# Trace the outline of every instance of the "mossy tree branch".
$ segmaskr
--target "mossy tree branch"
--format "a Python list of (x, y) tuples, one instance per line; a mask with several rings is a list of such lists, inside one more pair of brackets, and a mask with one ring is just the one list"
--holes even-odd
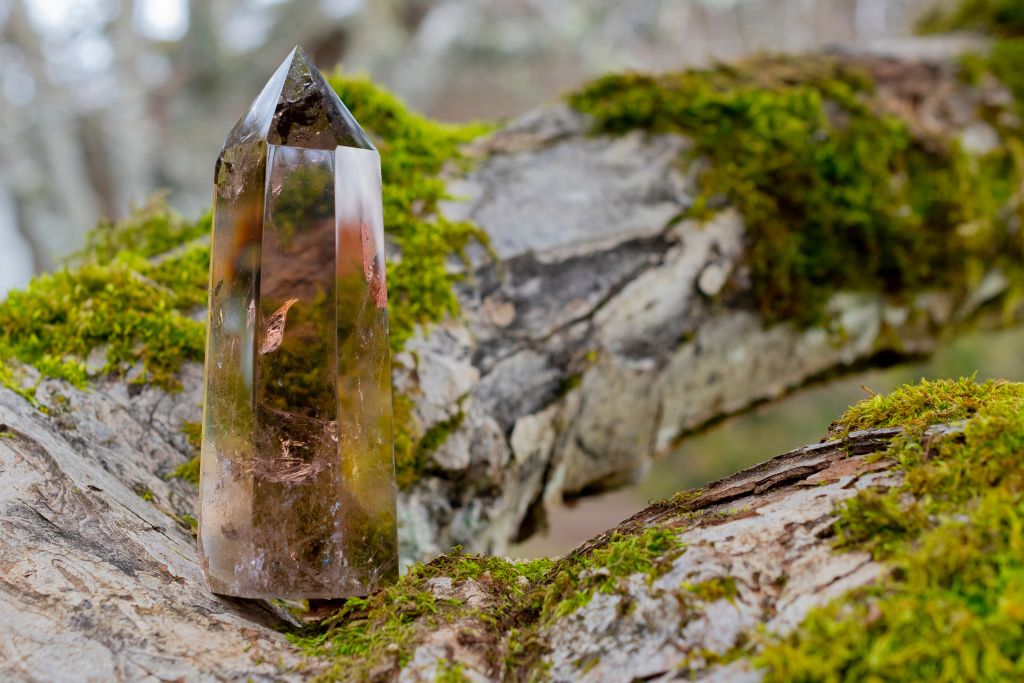
[[(958, 614), (959, 662), (1004, 676), (1018, 645), (1012, 630), (1016, 513), (1017, 385), (927, 384), (864, 405), (847, 415), (833, 441), (797, 451), (702, 490), (657, 504), (558, 562), (515, 563), (477, 555), (535, 531), (549, 501), (620, 486), (688, 431), (826, 374), (866, 364), (881, 354), (921, 355), (966, 326), (1009, 324), (1021, 318), (1021, 108), (1006, 45), (989, 53), (926, 64), (870, 55), (780, 60), (654, 78), (634, 75), (604, 78), (561, 105), (533, 112), (461, 148), (483, 130), (448, 128), (414, 115), (363, 80), (335, 79), (360, 120), (381, 138), (393, 252), (392, 279), (402, 492), (403, 550), (408, 559), (426, 558), (461, 542), (467, 553), (447, 553), (386, 591), (350, 603), (313, 631), (289, 625), (293, 643), (267, 627), (291, 619), (275, 606), (223, 602), (205, 593), (192, 551), (194, 489), (178, 475), (191, 449), (182, 427), (198, 414), (207, 224), (174, 218), (158, 205), (96, 235), (81, 264), (41, 279), (0, 306), (0, 379), (23, 396), (0, 390), (0, 498), (5, 532), (0, 561), (13, 568), (0, 592), (15, 620), (0, 632), (0, 658), (12, 678), (48, 675), (54, 659), (24, 657), (64, 633), (99, 679), (160, 676), (384, 678), (528, 677), (546, 672), (553, 680), (742, 674), (761, 666), (769, 676), (814, 678), (817, 670), (843, 674), (875, 660), (921, 676), (958, 666), (929, 649), (908, 660), (909, 639), (899, 611), (943, 604)], [(994, 603), (956, 583), (957, 570), (999, 584)], [(819, 656), (837, 618), (851, 633), (836, 656)], [(992, 629), (1001, 635), (995, 646), (976, 635)], [(992, 548), (998, 567), (977, 555)], [(872, 627), (854, 630), (847, 613)], [(943, 537), (962, 540), (955, 556)]]

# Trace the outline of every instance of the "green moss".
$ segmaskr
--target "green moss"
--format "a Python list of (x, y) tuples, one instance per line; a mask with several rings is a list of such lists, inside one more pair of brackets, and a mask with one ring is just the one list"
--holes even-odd
[(47, 376), (63, 378), (78, 386), (84, 386), (86, 376), (83, 362), (94, 349), (106, 348), (103, 371), (124, 373), (135, 365), (141, 369), (133, 381), (153, 383), (170, 389), (180, 385), (174, 374), (183, 361), (203, 359), (203, 326), (186, 316), (186, 310), (203, 298), (194, 292), (171, 291), (154, 267), (125, 258), (118, 258), (108, 263), (93, 263), (36, 277), (25, 291), (12, 291), (0, 305), (0, 346), (8, 356), (34, 366)]
[[(837, 543), (846, 549), (867, 549), (892, 568), (888, 579), (812, 612), (792, 636), (769, 643), (759, 660), (768, 681), (853, 680), (1019, 680), (1024, 674), (1024, 558), (1021, 530), (1024, 526), (1024, 385), (1015, 382), (932, 381), (902, 388), (887, 396), (876, 396), (851, 409), (838, 425), (841, 430), (906, 425), (905, 434), (893, 440), (885, 455), (903, 475), (903, 484), (888, 493), (866, 490), (839, 507)], [(963, 421), (963, 433), (929, 438), (924, 435), (929, 424)]]
[(200, 473), (200, 457), (202, 426), (200, 422), (194, 421), (185, 421), (182, 426), (182, 432), (185, 434), (192, 452), (192, 458), (174, 468), (167, 478), (179, 478), (198, 486)]
[(693, 140), (692, 154), (711, 161), (701, 178), (702, 205), (721, 205), (723, 197), (742, 212), (747, 230), (746, 264), (750, 272), (754, 304), (767, 321), (793, 320), (809, 324), (822, 322), (828, 300), (838, 290), (874, 291), (898, 299), (919, 290), (936, 287), (963, 294), (988, 267), (997, 264), (1015, 268), (1021, 251), (1018, 236), (1002, 211), (1014, 179), (1022, 178), (1020, 161), (1003, 148), (983, 159), (970, 158), (954, 140), (917, 137), (903, 119), (881, 113), (870, 77), (859, 69), (829, 58), (763, 59), (736, 67), (720, 67), (655, 76), (628, 74), (603, 77), (569, 97), (572, 105), (593, 117), (595, 130), (613, 134), (635, 129), (681, 133)]
[(192, 536), (197, 536), (198, 532), (198, 520), (193, 515), (185, 513), (186, 514), (175, 515), (175, 520), (185, 528)]
[[(353, 598), (321, 625), (288, 637), (307, 654), (328, 657), (332, 666), (321, 680), (363, 680), (373, 671), (379, 672), (406, 665), (411, 655), (413, 643), (444, 625), (458, 621), (468, 642), (486, 642), (491, 656), (490, 666), (507, 680), (534, 680), (543, 675), (543, 626), (583, 605), (597, 592), (617, 592), (623, 578), (640, 573), (652, 580), (661, 574), (683, 550), (676, 530), (652, 528), (633, 534), (615, 534), (603, 545), (556, 561), (541, 559), (525, 562), (462, 553), (457, 547), (426, 565), (416, 565), (394, 585), (380, 590), (366, 598)], [(475, 581), (488, 606), (484, 609), (473, 607), (456, 598), (437, 599), (429, 581), (450, 580), (455, 597), (466, 580)], [(731, 596), (736, 590), (730, 579), (718, 579), (691, 587), (695, 600)]]
[(174, 468), (168, 476), (170, 478), (180, 478), (198, 487), (200, 474), (200, 456), (197, 455), (192, 457), (187, 461)]
[(134, 489), (136, 494), (145, 501), (151, 503), (155, 501), (155, 494), (149, 488), (145, 486), (140, 484), (135, 486)]
[(582, 384), (582, 373), (578, 372), (573, 372), (565, 377), (556, 391), (556, 398), (562, 398), (577, 388)]
[(197, 421), (185, 421), (182, 425), (181, 430), (185, 435), (191, 449), (194, 454), (198, 454), (201, 449), (202, 439), (202, 424)]
[(444, 661), (438, 662), (436, 674), (434, 679), (435, 683), (463, 683), (471, 680), (463, 673), (461, 664)]
[(396, 476), (399, 487), (404, 488), (409, 486), (417, 481), (427, 472), (433, 470), (431, 456), (438, 448), (446, 442), (450, 435), (460, 427), (465, 418), (465, 414), (461, 409), (451, 417), (437, 423), (427, 430), (423, 434), (409, 449), (400, 451), (396, 448)]
[[(306, 653), (329, 657), (332, 666), (322, 680), (365, 680), (373, 672), (387, 671), (407, 665), (415, 642), (441, 627), (459, 621), (469, 642), (486, 642), (493, 659), (488, 664), (507, 680), (528, 680), (541, 675), (544, 647), (541, 628), (590, 600), (596, 592), (617, 592), (623, 579), (640, 572), (653, 581), (683, 550), (676, 530), (654, 527), (629, 535), (617, 532), (602, 546), (557, 561), (542, 559), (523, 562), (463, 553), (458, 547), (425, 565), (417, 564), (393, 586), (382, 589), (367, 598), (351, 598), (324, 623), (288, 638)], [(436, 580), (451, 581), (454, 596), (466, 581), (476, 581), (475, 593), (484, 592), (485, 609), (474, 607), (457, 598), (437, 599), (429, 582)], [(695, 585), (692, 594), (699, 599), (731, 596), (736, 589), (729, 579)]]
[(571, 555), (561, 563), (554, 574), (546, 580), (547, 585), (541, 598), (541, 621), (547, 621), (564, 616), (589, 603), (595, 593), (613, 593), (618, 591), (621, 580), (636, 573), (646, 574), (651, 581), (661, 574), (684, 549), (676, 531), (655, 527), (634, 535), (614, 534), (607, 544), (586, 555)]
[(723, 599), (733, 600), (737, 594), (737, 589), (734, 577), (728, 576), (724, 577), (715, 577), (695, 584), (685, 583), (681, 586), (681, 589), (698, 600), (706, 602), (712, 602)]
[(1024, 4), (1019, 0), (960, 0), (954, 7), (940, 6), (924, 16), (918, 25), (918, 30), (923, 33), (933, 33), (957, 30), (971, 30), (1006, 36), (1024, 36)]
[(396, 98), (365, 78), (349, 76), (336, 71), (328, 80), (377, 145), (381, 155), (383, 183), (384, 222), (388, 238), (401, 252), (402, 258), (388, 262), (388, 281), (392, 349), (398, 351), (413, 333), (416, 325), (429, 323), (459, 312), (459, 304), (452, 287), (461, 276), (445, 265), (453, 253), (461, 255), (472, 242), (487, 245), (486, 234), (472, 223), (450, 221), (437, 214), (438, 202), (447, 197), (444, 182), (439, 176), (445, 165), (466, 163), (458, 147), (490, 129), (486, 124), (450, 125), (428, 119), (410, 110)]
[(983, 406), (1010, 397), (1024, 397), (1024, 388), (1020, 384), (992, 380), (979, 384), (970, 377), (955, 380), (923, 381), (917, 384), (903, 386), (888, 394), (877, 394), (852, 406), (833, 426), (833, 432), (861, 430), (892, 427), (901, 427), (917, 434), (930, 425), (955, 422), (974, 416)]
[[(477, 621), (481, 630), (495, 640), (502, 638), (501, 625), (520, 601), (526, 597), (533, 584), (542, 579), (551, 566), (551, 561), (513, 562), (499, 558), (468, 555), (456, 548), (427, 565), (416, 565), (394, 585), (383, 589), (366, 598), (352, 598), (335, 614), (322, 624), (304, 633), (289, 635), (290, 640), (307, 653), (330, 658), (333, 666), (321, 677), (322, 681), (365, 679), (373, 669), (404, 666), (411, 654), (411, 644), (416, 636), (455, 620), (470, 618)], [(485, 614), (457, 599), (436, 599), (426, 583), (436, 577), (450, 577), (455, 587), (468, 580), (476, 580), (494, 601)]]

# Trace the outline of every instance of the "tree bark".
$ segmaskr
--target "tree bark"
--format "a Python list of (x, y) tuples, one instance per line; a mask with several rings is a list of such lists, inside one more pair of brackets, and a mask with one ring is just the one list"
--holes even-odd
[[(156, 474), (179, 460), (181, 443), (164, 397), (149, 389), (134, 397), (120, 383), (83, 392), (45, 381), (39, 396), (53, 411), (47, 416), (13, 393), (0, 389), (0, 527), (0, 678), (12, 681), (206, 680), (300, 680), (325, 668), (326, 662), (297, 654), (278, 630), (296, 625), (287, 613), (267, 602), (230, 600), (210, 594), (200, 574), (194, 542), (182, 517), (196, 498), (191, 486)], [(797, 449), (715, 483), (679, 501), (657, 503), (576, 550), (580, 557), (607, 543), (613, 532), (630, 534), (656, 527), (675, 530), (687, 548), (652, 582), (641, 574), (625, 577), (613, 593), (599, 593), (575, 612), (541, 628), (537, 638), (548, 646), (539, 654), (553, 681), (661, 679), (677, 675), (702, 680), (756, 680), (745, 653), (728, 664), (715, 664), (712, 654), (724, 655), (759, 625), (780, 633), (800, 622), (807, 610), (880, 577), (885, 570), (864, 552), (834, 553), (830, 536), (835, 505), (865, 487), (891, 487), (900, 481), (884, 461), (864, 457), (882, 450), (899, 429), (880, 429)], [(466, 638), (483, 629), (477, 612), (438, 625), (425, 619), (417, 621), (410, 659), (401, 673), (394, 662), (376, 670), (381, 679), (433, 680), (440, 663), (457, 664), (476, 681), (515, 676), (494, 663), (502, 661), (502, 636)], [(458, 597), (486, 612), (505, 596), (484, 578), (453, 582), (442, 576), (427, 582), (436, 599)], [(678, 587), (724, 577), (736, 584), (729, 598), (680, 601)]]

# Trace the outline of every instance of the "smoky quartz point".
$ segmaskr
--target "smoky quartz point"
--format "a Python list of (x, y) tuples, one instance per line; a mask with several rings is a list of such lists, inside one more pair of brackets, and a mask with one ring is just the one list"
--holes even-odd
[(392, 412), (380, 164), (374, 145), (300, 47), (294, 49), (229, 135), (216, 165), (201, 470), (199, 543), (202, 567), (213, 592), (248, 598), (334, 598), (361, 595), (397, 577), (396, 498), (392, 439)]

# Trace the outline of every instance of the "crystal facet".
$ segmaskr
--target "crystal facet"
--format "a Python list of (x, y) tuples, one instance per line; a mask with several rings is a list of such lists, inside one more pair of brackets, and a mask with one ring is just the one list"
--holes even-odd
[(243, 597), (334, 598), (364, 594), (398, 575), (391, 394), (380, 169), (376, 148), (301, 49), (294, 49), (229, 135), (216, 166), (202, 453), (199, 543), (203, 569), (213, 592)]

